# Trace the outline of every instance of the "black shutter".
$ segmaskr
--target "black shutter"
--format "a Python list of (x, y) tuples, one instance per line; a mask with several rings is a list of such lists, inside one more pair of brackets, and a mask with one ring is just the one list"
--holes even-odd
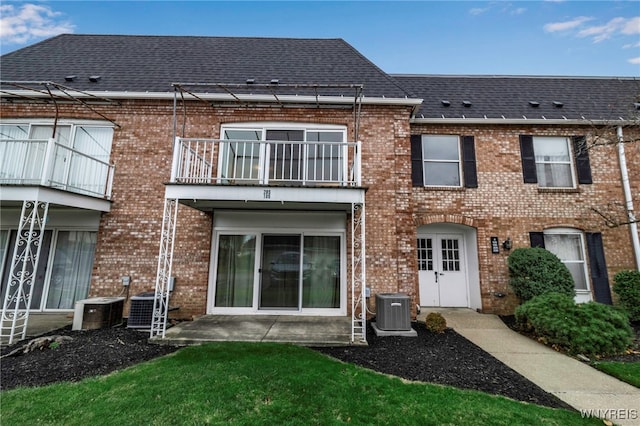
[(412, 180), (413, 186), (424, 186), (423, 175), (422, 143), (422, 135), (411, 135), (411, 153), (412, 175)]
[(533, 136), (529, 135), (520, 135), (520, 143), (521, 157), (523, 172), (524, 183), (537, 183), (537, 177), (535, 159), (534, 151), (533, 146)]
[(587, 244), (587, 250), (589, 258), (590, 273), (595, 299), (598, 302), (611, 305), (612, 300), (605, 259), (601, 233), (585, 233)]
[(464, 186), (468, 188), (478, 188), (477, 177), (474, 136), (462, 136), (462, 146), (463, 168), (463, 172)]
[(573, 136), (572, 139), (573, 148), (576, 161), (576, 166), (578, 181), (581, 184), (592, 184), (592, 178), (588, 151), (586, 143), (586, 136)]
[(530, 243), (531, 247), (534, 247), (545, 248), (544, 240), (544, 236), (543, 232), (531, 232), (529, 233), (530, 237)]

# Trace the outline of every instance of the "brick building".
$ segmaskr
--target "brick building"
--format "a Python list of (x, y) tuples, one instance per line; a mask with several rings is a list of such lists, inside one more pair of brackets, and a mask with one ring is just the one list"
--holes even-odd
[[(20, 326), (24, 308), (39, 312), (73, 311), (75, 301), (89, 297), (127, 296), (153, 291), (158, 312), (153, 323), (162, 329), (168, 306), (177, 306), (168, 315), (186, 320), (204, 314), (353, 316), (353, 335), (360, 334), (365, 303), (372, 312), (375, 293), (407, 293), (414, 315), (417, 306), (460, 306), (498, 314), (510, 313), (518, 303), (508, 286), (506, 260), (510, 248), (540, 244), (559, 255), (575, 276), (578, 300), (610, 302), (609, 278), (618, 270), (638, 268), (638, 231), (634, 226), (607, 227), (600, 214), (640, 194), (639, 144), (617, 144), (638, 137), (638, 78), (475, 77), (387, 75), (342, 40), (246, 38), (62, 35), (3, 56), (0, 161), (0, 245), (4, 328)], [(627, 200), (621, 170), (628, 176)], [(14, 257), (24, 247), (28, 248), (25, 258)]]

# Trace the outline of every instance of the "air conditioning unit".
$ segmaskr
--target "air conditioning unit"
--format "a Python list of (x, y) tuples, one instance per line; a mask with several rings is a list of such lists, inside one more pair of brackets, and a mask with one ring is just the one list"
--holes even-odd
[(154, 303), (155, 297), (155, 292), (145, 292), (132, 297), (131, 298), (130, 310), (126, 328), (150, 329), (152, 324)]
[(380, 293), (376, 295), (376, 325), (378, 329), (385, 331), (408, 331), (412, 330), (411, 326), (410, 299), (408, 295), (400, 293)]
[(106, 328), (121, 325), (123, 321), (123, 317), (124, 297), (99, 297), (76, 301), (72, 326), (72, 330), (86, 330)]

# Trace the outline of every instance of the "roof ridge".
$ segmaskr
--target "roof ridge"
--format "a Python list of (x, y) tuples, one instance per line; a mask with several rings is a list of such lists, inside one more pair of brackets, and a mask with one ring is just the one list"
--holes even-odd
[(383, 77), (397, 88), (404, 92), (406, 97), (415, 98), (420, 98), (414, 94), (406, 88), (398, 83), (395, 78), (394, 78), (383, 70), (376, 64), (370, 60), (354, 47), (343, 39), (338, 39), (341, 41), (350, 49), (357, 55), (373, 66), (376, 70), (380, 72)]

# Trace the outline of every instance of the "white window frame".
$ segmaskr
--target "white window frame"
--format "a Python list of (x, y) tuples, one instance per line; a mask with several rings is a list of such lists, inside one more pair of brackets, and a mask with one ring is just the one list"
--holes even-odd
[(578, 229), (570, 228), (550, 228), (543, 231), (543, 236), (545, 237), (550, 235), (559, 236), (579, 236), (581, 260), (571, 260), (563, 259), (556, 253), (549, 249), (546, 240), (545, 243), (545, 248), (560, 258), (561, 262), (566, 265), (569, 264), (582, 264), (582, 270), (585, 281), (584, 288), (578, 288), (578, 283), (575, 283), (575, 276), (574, 279), (574, 283), (576, 294), (576, 302), (585, 302), (591, 300), (591, 292), (590, 277), (587, 265), (586, 243), (584, 233)]
[[(260, 164), (270, 161), (262, 157), (266, 155), (266, 136), (268, 130), (295, 130), (302, 131), (304, 136), (302, 142), (307, 142), (307, 134), (311, 132), (333, 132), (342, 134), (342, 143), (348, 142), (347, 137), (347, 125), (339, 125), (308, 123), (276, 122), (241, 122), (237, 123), (227, 123), (220, 126), (220, 138), (224, 141), (224, 136), (226, 131), (240, 130), (245, 131), (254, 131), (260, 133), (260, 142), (262, 142), (260, 149)], [(226, 150), (229, 149), (228, 144), (222, 144), (218, 161), (218, 174), (217, 178), (219, 183), (227, 179), (222, 176), (224, 169), (224, 163), (226, 156)], [(267, 178), (265, 175), (265, 170), (259, 169), (257, 182), (264, 183)], [(343, 179), (348, 176), (347, 161), (343, 161), (343, 167), (340, 173)], [(347, 145), (345, 145), (342, 151), (343, 158), (346, 159), (348, 155)]]
[[(53, 271), (53, 268), (58, 248), (58, 240), (60, 232), (92, 232), (96, 234), (96, 239), (99, 231), (96, 227), (81, 227), (57, 226), (48, 228), (44, 231), (51, 231), (51, 239), (49, 245), (49, 252), (46, 258), (39, 259), (46, 263), (45, 274), (43, 281), (41, 299), (38, 306), (31, 306), (29, 311), (36, 312), (66, 312), (73, 311), (74, 307), (68, 308), (47, 308), (47, 304)], [(17, 232), (17, 228), (13, 227), (1, 227), (0, 232), (7, 232), (7, 238), (5, 244), (5, 254), (4, 259), (0, 259), (0, 280), (2, 280), (7, 268), (11, 267), (10, 257), (13, 253), (14, 247), (9, 245), (11, 232)], [(0, 298), (4, 301), (4, 293), (0, 293)], [(89, 283), (88, 290), (90, 293), (91, 283)], [(95, 263), (95, 251), (93, 262)], [(93, 275), (91, 274), (90, 281)]]
[[(210, 269), (208, 291), (207, 314), (244, 314), (267, 315), (307, 315), (330, 316), (344, 316), (347, 312), (348, 285), (347, 280), (348, 274), (347, 251), (346, 243), (347, 237), (343, 215), (328, 213), (310, 213), (258, 211), (254, 212), (240, 211), (227, 211), (218, 213), (213, 225), (213, 234), (211, 246)], [(336, 308), (301, 308), (296, 310), (259, 309), (259, 272), (262, 254), (262, 236), (270, 234), (284, 235), (288, 234), (305, 236), (336, 236), (340, 238), (340, 306)], [(254, 287), (253, 302), (251, 307), (216, 307), (215, 302), (219, 240), (221, 235), (230, 235), (233, 234), (250, 234), (256, 236), (256, 250), (254, 262)]]
[[(576, 178), (575, 161), (571, 142), (570, 138), (561, 136), (533, 136), (533, 140), (532, 144), (533, 148), (536, 169), (536, 173), (538, 181), (538, 186), (542, 188), (576, 188), (577, 179)], [(538, 161), (538, 157), (536, 153), (536, 143), (541, 141), (544, 139), (550, 140), (548, 139), (564, 140), (568, 152), (569, 160), (567, 161)], [(567, 186), (542, 185), (540, 182), (542, 180), (537, 167), (541, 164), (558, 165), (569, 165), (571, 183)]]
[[(422, 162), (423, 184), (426, 187), (460, 188), (463, 186), (462, 159), (462, 154), (461, 139), (459, 135), (443, 134), (423, 134), (421, 137), (421, 147), (420, 145)], [(433, 159), (425, 158), (424, 151), (424, 144), (426, 139), (438, 137), (456, 138), (457, 144), (457, 160), (451, 160)], [(436, 184), (428, 183), (427, 178), (428, 163), (437, 163), (450, 164), (457, 163), (457, 167), (458, 175), (457, 173), (458, 184), (456, 185)]]

